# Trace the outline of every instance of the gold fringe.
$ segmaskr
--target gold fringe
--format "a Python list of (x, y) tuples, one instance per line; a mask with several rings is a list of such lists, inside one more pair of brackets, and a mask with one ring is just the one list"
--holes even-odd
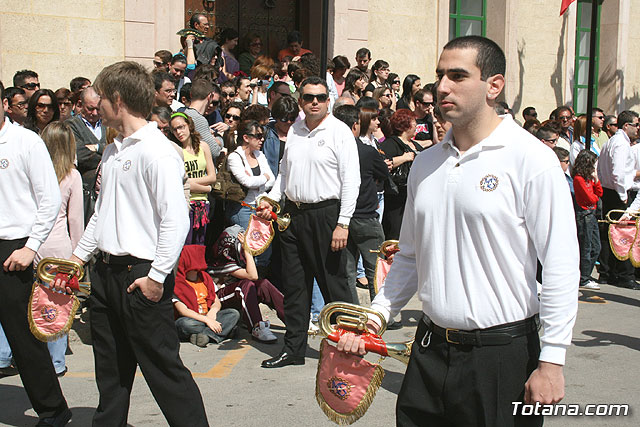
[(385, 375), (383, 368), (379, 365), (375, 365), (375, 370), (370, 383), (367, 388), (367, 390), (359, 404), (353, 411), (344, 414), (335, 411), (325, 400), (320, 390), (319, 381), (318, 376), (322, 365), (323, 351), (324, 346), (329, 345), (326, 338), (321, 341), (320, 355), (316, 377), (316, 399), (321, 409), (330, 420), (339, 425), (349, 425), (354, 423), (364, 415), (372, 403)]
[(634, 239), (634, 241), (629, 251), (628, 257), (630, 261), (634, 268), (636, 268), (640, 267), (640, 260), (635, 260), (633, 256), (633, 250), (634, 244), (635, 246), (639, 237), (640, 239), (639, 230), (640, 226), (640, 222), (636, 217), (635, 223), (636, 229), (636, 233)]
[(271, 244), (274, 237), (274, 233), (273, 222), (269, 223), (271, 233), (269, 238), (265, 245), (259, 249), (255, 250), (248, 247), (248, 241), (247, 237), (246, 232), (251, 226), (252, 221), (254, 221), (254, 215), (251, 215), (249, 223), (247, 228), (245, 231), (245, 238), (243, 243), (243, 247), (253, 256), (259, 255), (266, 251), (266, 250)]
[(636, 218), (635, 224), (636, 232), (634, 236), (632, 244), (628, 252), (624, 255), (619, 255), (614, 248), (613, 243), (613, 239), (611, 233), (611, 227), (613, 224), (609, 224), (608, 234), (611, 251), (615, 257), (621, 261), (625, 261), (629, 259), (632, 248), (635, 241), (638, 237), (638, 227), (640, 223)]
[(33, 318), (32, 309), (32, 305), (33, 293), (40, 284), (36, 281), (33, 285), (31, 295), (28, 306), (28, 321), (31, 333), (39, 340), (43, 342), (49, 342), (54, 341), (63, 336), (67, 335), (73, 323), (75, 315), (80, 305), (78, 298), (74, 295), (69, 295), (73, 300), (72, 308), (71, 308), (67, 322), (61, 330), (56, 333), (52, 334), (43, 333), (43, 332), (39, 330)]

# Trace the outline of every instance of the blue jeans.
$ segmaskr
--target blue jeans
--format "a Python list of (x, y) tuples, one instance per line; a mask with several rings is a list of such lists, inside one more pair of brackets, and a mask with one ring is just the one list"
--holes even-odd
[(319, 288), (317, 281), (314, 279), (311, 302), (311, 317), (313, 321), (317, 321), (321, 310), (324, 307), (325, 303), (323, 296)]
[[(56, 340), (47, 343), (48, 348), (56, 373), (61, 373), (65, 368), (65, 355), (67, 347), (68, 335), (65, 335)], [(4, 332), (0, 324), (0, 368), (11, 366), (12, 352)]]
[(189, 339), (190, 335), (195, 334), (202, 333), (208, 336), (210, 340), (216, 343), (220, 343), (226, 339), (229, 334), (239, 321), (240, 315), (237, 310), (228, 308), (220, 310), (216, 316), (216, 320), (221, 324), (222, 330), (220, 334), (216, 333), (212, 330), (204, 323), (194, 319), (186, 317), (180, 317), (175, 322), (180, 339), (185, 341)]
[(591, 281), (591, 274), (601, 249), (601, 245), (597, 218), (594, 210), (582, 210), (575, 212), (580, 253), (580, 286), (584, 286)]

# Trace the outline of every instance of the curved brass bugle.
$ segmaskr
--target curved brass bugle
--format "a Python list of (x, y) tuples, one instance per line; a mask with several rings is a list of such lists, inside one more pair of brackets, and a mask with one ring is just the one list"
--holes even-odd
[(282, 216), (278, 216), (276, 220), (278, 227), (279, 231), (283, 232), (284, 231), (288, 228), (291, 222), (291, 220), (290, 215), (287, 213)]
[(381, 244), (379, 249), (377, 250), (370, 250), (371, 253), (377, 253), (382, 254), (385, 258), (389, 256), (390, 254), (390, 250), (394, 248), (394, 252), (397, 252), (397, 248), (399, 244), (399, 240), (386, 240)]
[[(330, 320), (333, 315), (337, 314), (336, 321), (338, 327), (363, 332), (368, 332), (367, 324), (370, 315), (374, 315), (378, 317), (380, 321), (380, 329), (377, 335), (381, 335), (386, 331), (387, 323), (383, 315), (379, 312), (373, 309), (353, 304), (341, 302), (333, 302), (324, 306), (319, 315), (319, 330), (316, 334), (327, 336), (334, 332), (335, 328), (331, 325)], [(388, 356), (404, 363), (408, 364), (412, 346), (414, 340), (403, 343), (385, 343)]]
[[(46, 257), (41, 260), (38, 264), (36, 272), (38, 280), (44, 283), (48, 284), (53, 281), (57, 273), (62, 273), (76, 276), (80, 281), (84, 275), (84, 268), (81, 264), (65, 259)], [(80, 291), (88, 295), (90, 294), (90, 282), (80, 282), (79, 285)]]
[(275, 201), (264, 195), (263, 195), (256, 197), (256, 204), (258, 208), (259, 208), (262, 201), (265, 201), (269, 203), (272, 207), (273, 213), (274, 211), (277, 215), (278, 214), (280, 213), (281, 209), (280, 205)]
[(611, 216), (612, 213), (616, 214), (620, 214), (620, 218), (621, 217), (626, 214), (633, 220), (638, 219), (636, 218), (640, 217), (640, 212), (636, 211), (629, 211), (617, 209), (614, 209), (607, 212), (606, 217), (605, 215), (606, 220), (602, 222), (607, 222), (613, 224), (617, 224), (621, 222), (620, 219), (612, 219)]

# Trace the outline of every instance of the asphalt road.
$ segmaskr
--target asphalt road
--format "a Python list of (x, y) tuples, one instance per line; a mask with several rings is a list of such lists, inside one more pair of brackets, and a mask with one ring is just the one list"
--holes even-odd
[[(205, 350), (184, 342), (181, 348), (181, 356), (186, 366), (192, 371), (203, 397), (211, 425), (238, 426), (334, 426), (320, 410), (314, 396), (318, 354), (320, 338), (310, 339), (305, 365), (274, 369), (262, 369), (259, 362), (280, 352), (284, 330), (274, 313), (265, 308), (264, 312), (274, 324), (272, 329), (279, 338), (278, 344), (268, 345), (253, 341), (246, 330), (241, 330), (238, 341), (228, 341), (219, 346), (209, 345)], [(640, 292), (603, 285), (601, 290), (580, 296), (578, 319), (574, 329), (573, 344), (569, 350), (565, 369), (566, 385), (565, 403), (581, 405), (607, 403), (629, 404), (631, 409), (628, 416), (608, 417), (566, 416), (546, 417), (545, 426), (635, 426), (640, 424), (634, 410), (640, 411), (640, 327)], [(67, 356), (68, 374), (59, 381), (74, 415), (70, 426), (88, 426), (98, 401), (90, 339), (86, 322), (89, 316), (86, 312), (75, 324), (71, 336), (72, 354)], [(388, 427), (395, 424), (394, 411), (396, 398), (403, 378), (404, 365), (391, 358), (381, 363), (387, 373), (370, 409), (355, 425)], [(17, 376), (0, 379), (0, 425), (19, 426), (33, 425), (38, 421)], [(131, 426), (162, 426), (167, 424), (142, 377), (138, 373), (132, 394), (129, 421)], [(390, 342), (406, 341), (411, 338), (421, 314), (419, 303), (415, 297), (402, 312), (403, 329), (385, 332), (385, 339)], [(376, 361), (377, 357), (367, 356), (369, 361)]]

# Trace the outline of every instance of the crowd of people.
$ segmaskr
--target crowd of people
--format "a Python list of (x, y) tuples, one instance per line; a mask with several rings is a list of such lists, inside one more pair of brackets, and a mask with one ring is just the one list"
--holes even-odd
[[(342, 301), (365, 305), (374, 300), (375, 251), (386, 240), (400, 240), (409, 197), (412, 164), (420, 154), (451, 139), (451, 123), (436, 102), (443, 91), (438, 82), (425, 84), (413, 73), (401, 78), (384, 59), (373, 60), (367, 47), (356, 51), (354, 67), (345, 55), (331, 59), (323, 76), (318, 58), (304, 47), (300, 33), (292, 30), (276, 59), (263, 52), (260, 34), (239, 35), (234, 29), (222, 29), (215, 40), (204, 36), (211, 30), (206, 15), (195, 14), (188, 25), (193, 31), (182, 37), (180, 52), (156, 51), (152, 72), (127, 62), (113, 64), (94, 79), (75, 77), (66, 89), (41, 89), (37, 71), (19, 70), (1, 96), (6, 117), (0, 137), (21, 139), (32, 158), (24, 160), (27, 175), (33, 174), (31, 188), (19, 183), (9, 190), (0, 186), (4, 198), (14, 198), (19, 209), (38, 212), (39, 235), (34, 241), (30, 223), (21, 225), (25, 235), (0, 234), (3, 243), (31, 235), (30, 242), (0, 246), (6, 270), (26, 270), (43, 257), (70, 258), (87, 266), (94, 287), (90, 305), (97, 379), (101, 397), (96, 423), (125, 419), (133, 370), (138, 362), (154, 395), (183, 393), (183, 399), (157, 399), (171, 424), (204, 425), (201, 399), (178, 355), (178, 345), (154, 334), (150, 327), (201, 347), (234, 338), (240, 322), (259, 342), (278, 342), (258, 304), (267, 304), (286, 325), (283, 351), (262, 363), (266, 369), (305, 363), (307, 331), (316, 327), (318, 312), (325, 302)], [(599, 289), (591, 275), (597, 264), (601, 281), (638, 290), (631, 264), (611, 256), (606, 229), (597, 223), (610, 209), (627, 209), (640, 186), (640, 145), (638, 141), (638, 114), (629, 110), (610, 117), (599, 109), (593, 109), (590, 151), (586, 151), (586, 118), (561, 105), (540, 123), (535, 107), (524, 108), (522, 127), (554, 151), (566, 175), (574, 202), (574, 210), (560, 213), (576, 220), (580, 251), (580, 287)], [(4, 303), (0, 308), (0, 369), (5, 373), (20, 371), (26, 389), (37, 388), (27, 371), (27, 363), (46, 372), (52, 385), (68, 371), (64, 360), (67, 336), (47, 345), (55, 368), (48, 368), (26, 325), (9, 322), (10, 311)], [(254, 255), (246, 243), (252, 215), (269, 220), (272, 212), (290, 214), (291, 224), (285, 231), (275, 231), (269, 248)], [(45, 403), (37, 394), (29, 395), (42, 420), (63, 420), (70, 415), (57, 385), (58, 401)], [(514, 116), (507, 104), (495, 102), (495, 112), (502, 117)], [(128, 348), (126, 361), (112, 359), (117, 346)], [(35, 258), (25, 256), (12, 260), (14, 249), (33, 250)], [(489, 192), (499, 182), (485, 177), (479, 185)], [(141, 314), (143, 307), (169, 307), (173, 310)], [(369, 300), (359, 300), (357, 287), (368, 289)], [(173, 380), (163, 384), (159, 377), (170, 371)], [(9, 168), (0, 150), (0, 168)], [(52, 170), (43, 166), (47, 150)], [(188, 215), (188, 227), (175, 219)], [(188, 406), (192, 419), (179, 418), (185, 411)], [(57, 206), (56, 216), (41, 213)], [(37, 147), (41, 138), (48, 150)], [(48, 181), (54, 173), (57, 186)]]

